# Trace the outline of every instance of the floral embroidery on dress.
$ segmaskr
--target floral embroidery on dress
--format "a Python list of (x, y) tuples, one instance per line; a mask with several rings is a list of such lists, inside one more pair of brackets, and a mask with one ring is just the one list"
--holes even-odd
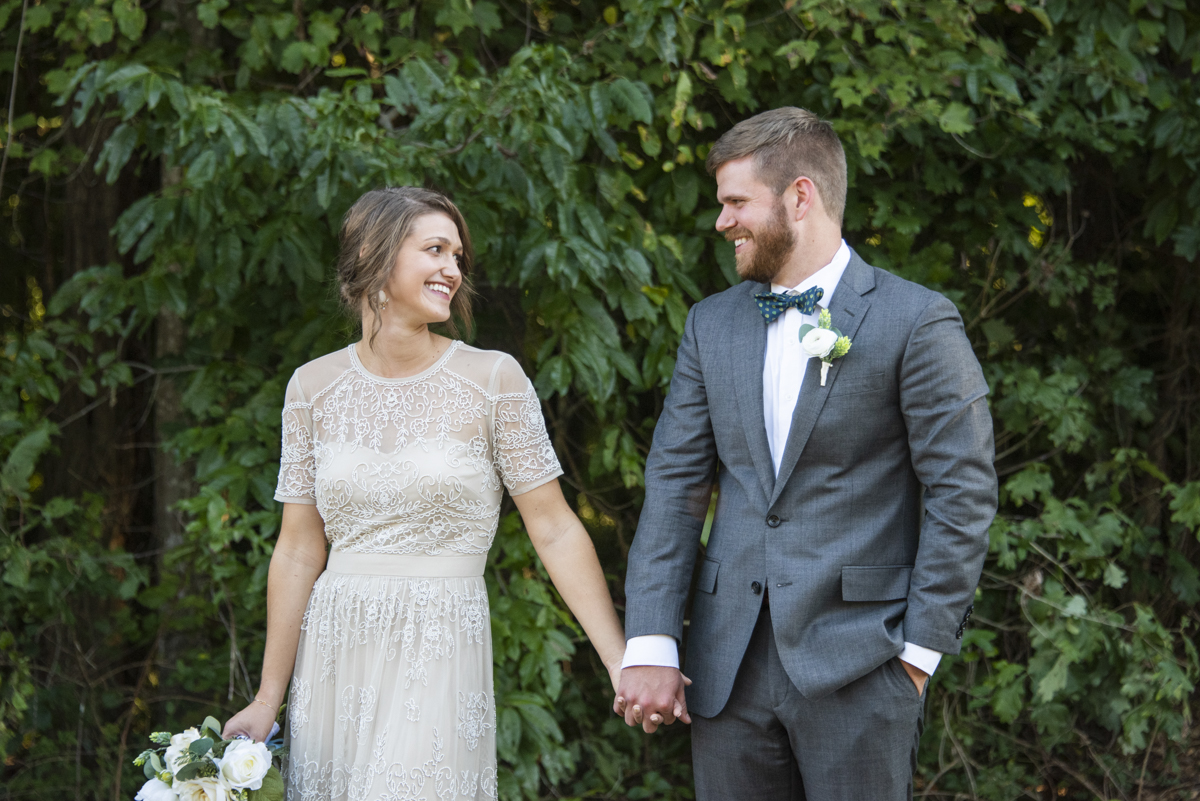
[(312, 633), (321, 662), (320, 678), (324, 681), (333, 678), (338, 653), (357, 645), (373, 645), (381, 649), (386, 660), (391, 662), (400, 652), (408, 663), (404, 684), (406, 688), (414, 682), (424, 683), (430, 661), (452, 657), (455, 649), (455, 629), (465, 634), (467, 643), (482, 643), (484, 628), (489, 622), (486, 589), (481, 583), (451, 591), (444, 582), (401, 578), (364, 584), (352, 576), (325, 573), (320, 576), (313, 589), (301, 626), (302, 631)]
[(510, 358), (498, 356), (485, 364), (488, 369), (471, 378), (459, 372), (455, 353), (482, 354), (455, 341), (430, 372), (412, 379), (385, 380), (372, 375), (359, 364), (353, 346), (311, 364), (325, 366), (330, 375), (309, 397), (303, 388), (304, 376), (319, 372), (309, 364), (299, 369), (289, 385), (283, 416), (283, 450), (276, 497), (281, 500), (315, 499), (334, 550), (364, 553), (486, 554), (495, 535), (504, 485), (515, 491), (531, 488), (561, 474), (532, 385)]
[(342, 725), (344, 731), (352, 727), (358, 739), (361, 739), (368, 726), (374, 719), (374, 711), (377, 695), (376, 689), (372, 687), (365, 687), (359, 688), (356, 699), (355, 687), (346, 685), (341, 694), (341, 703), (343, 712), (339, 717), (339, 721)]
[(304, 759), (303, 755), (289, 754), (285, 768), (287, 801), (326, 801), (333, 798), (346, 798), (350, 801), (370, 801), (370, 789), (376, 777), (384, 772), (386, 764), (386, 746), (388, 739), (388, 729), (384, 728), (377, 736), (368, 762), (356, 764), (347, 767), (335, 761), (329, 761), (322, 765), (315, 760)]
[(460, 692), (458, 696), (458, 735), (466, 741), (468, 750), (473, 751), (477, 748), (480, 738), (490, 729), (494, 728), (491, 720), (489, 699), (486, 693), (466, 693)]
[(311, 683), (301, 678), (297, 678), (292, 682), (291, 697), (287, 715), (288, 725), (293, 736), (303, 728), (308, 723), (309, 707), (312, 697), (312, 688)]
[(404, 704), (407, 711), (406, 719), (411, 722), (417, 722), (420, 718), (420, 709), (419, 705), (415, 699), (411, 698)]

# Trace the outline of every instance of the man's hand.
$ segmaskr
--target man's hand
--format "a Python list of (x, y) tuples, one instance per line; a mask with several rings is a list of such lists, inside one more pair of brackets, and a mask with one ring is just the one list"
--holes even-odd
[(923, 692), (926, 683), (929, 677), (929, 674), (903, 660), (900, 660), (905, 671), (913, 682), (919, 695)]
[(620, 684), (614, 704), (614, 712), (625, 717), (626, 724), (632, 726), (641, 725), (645, 733), (652, 733), (661, 725), (669, 725), (677, 719), (690, 724), (691, 718), (687, 711), (684, 688), (692, 682), (676, 668), (652, 666), (635, 666), (622, 669)]

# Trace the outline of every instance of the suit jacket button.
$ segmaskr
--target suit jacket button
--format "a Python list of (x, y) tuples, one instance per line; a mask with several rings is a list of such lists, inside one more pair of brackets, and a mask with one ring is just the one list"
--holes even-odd
[(761, 594), (762, 590), (762, 586), (760, 582), (754, 580), (751, 584), (751, 589), (754, 594), (757, 595)]
[(776, 515), (773, 514), (767, 517), (766, 522), (769, 527), (774, 528), (778, 527), (781, 523), (781, 519)]

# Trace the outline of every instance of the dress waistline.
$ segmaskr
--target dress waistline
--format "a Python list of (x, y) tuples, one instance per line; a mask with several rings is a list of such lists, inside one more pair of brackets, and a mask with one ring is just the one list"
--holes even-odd
[(394, 577), (449, 578), (461, 578), (482, 577), (486, 566), (487, 554), (472, 555), (436, 556), (420, 554), (390, 554), (352, 553), (333, 551), (329, 555), (325, 571), (342, 574)]

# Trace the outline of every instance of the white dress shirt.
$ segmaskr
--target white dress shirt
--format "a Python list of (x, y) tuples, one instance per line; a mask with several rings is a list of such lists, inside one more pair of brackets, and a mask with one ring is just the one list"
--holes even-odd
[[(770, 291), (778, 293), (802, 293), (813, 287), (822, 287), (823, 293), (815, 313), (806, 315), (794, 307), (787, 309), (767, 329), (763, 376), (763, 408), (767, 439), (777, 476), (791, 427), (793, 413), (800, 394), (806, 370), (796, 368), (811, 358), (800, 348), (799, 329), (806, 324), (817, 325), (820, 308), (827, 308), (850, 259), (849, 249), (843, 239), (831, 262), (791, 289), (773, 283)], [(678, 649), (673, 636), (661, 634), (632, 637), (627, 643), (622, 667), (651, 665), (679, 668)], [(933, 673), (940, 661), (941, 653), (906, 641), (899, 658), (929, 674)]]

